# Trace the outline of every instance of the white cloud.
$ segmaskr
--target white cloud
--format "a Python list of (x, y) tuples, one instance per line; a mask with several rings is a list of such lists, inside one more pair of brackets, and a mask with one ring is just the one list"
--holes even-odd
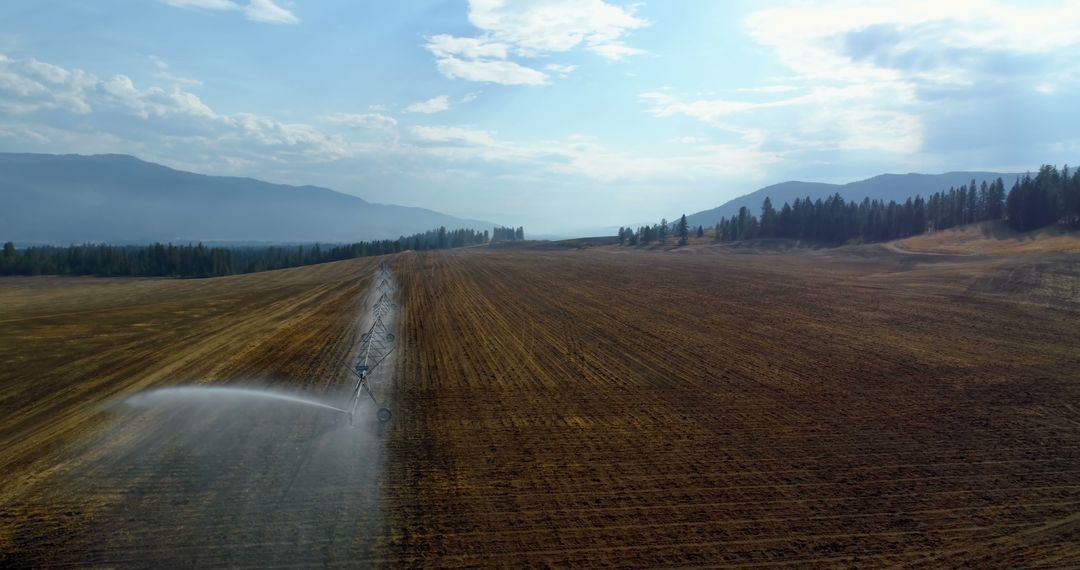
[(336, 113), (322, 117), (326, 122), (342, 126), (357, 128), (362, 128), (376, 130), (384, 130), (391, 129), (397, 126), (397, 120), (389, 116), (378, 113)]
[[(145, 131), (165, 139), (177, 140), (177, 135), (166, 134), (175, 131), (187, 133), (179, 138), (190, 144), (220, 144), (277, 147), (278, 151), (315, 160), (324, 160), (351, 155), (356, 149), (341, 137), (322, 133), (310, 125), (283, 123), (270, 118), (247, 113), (221, 114), (216, 112), (196, 95), (177, 86), (167, 89), (157, 86), (140, 87), (130, 77), (118, 74), (104, 80), (79, 69), (66, 69), (32, 59), (16, 60), (0, 54), (0, 109), (10, 115), (24, 115), (33, 120), (35, 113), (44, 110), (57, 110), (85, 116), (88, 125), (96, 125), (95, 136), (108, 137), (113, 129)], [(110, 115), (95, 124), (96, 113), (106, 113)], [(117, 119), (116, 114), (133, 118), (134, 122)], [(43, 122), (51, 119), (38, 117)]]
[(639, 55), (645, 53), (643, 50), (631, 47), (621, 42), (616, 41), (612, 41), (596, 45), (589, 48), (603, 57), (610, 60), (619, 60), (629, 56)]
[[(427, 38), (425, 46), (435, 57), (438, 70), (448, 78), (512, 85), (543, 85), (549, 82), (547, 74), (534, 68), (510, 60), (511, 55), (528, 59), (544, 57), (582, 47), (607, 59), (616, 60), (643, 53), (640, 49), (627, 45), (623, 39), (630, 31), (650, 25), (648, 21), (636, 16), (633, 7), (622, 7), (600, 0), (540, 0), (512, 3), (501, 0), (469, 0), (469, 20), (480, 32), (479, 37), (463, 37), (441, 34)], [(578, 66), (549, 64), (544, 68), (563, 78)]]
[(535, 57), (568, 51), (582, 44), (605, 57), (617, 58), (631, 54), (626, 50), (634, 50), (621, 44), (620, 39), (631, 31), (647, 26), (649, 22), (634, 15), (634, 7), (622, 7), (600, 0), (542, 0), (530, 2), (507, 2), (503, 0), (470, 0), (469, 21), (493, 39), (511, 45), (515, 53), (527, 57)]
[(580, 67), (577, 65), (564, 65), (551, 63), (544, 66), (546, 70), (558, 75), (563, 78), (567, 77), (571, 73)]
[(220, 11), (241, 11), (248, 20), (257, 22), (277, 24), (296, 24), (300, 21), (291, 10), (282, 7), (273, 0), (249, 0), (245, 5), (236, 0), (160, 0), (168, 5), (181, 8)]
[[(741, 135), (744, 141), (760, 144), (766, 142), (782, 143), (793, 148), (811, 149), (876, 150), (913, 153), (920, 149), (925, 129), (919, 116), (905, 107), (883, 106), (882, 102), (895, 105), (894, 87), (888, 84), (881, 86), (860, 84), (837, 87), (814, 87), (805, 94), (787, 98), (763, 101), (740, 101), (721, 99), (683, 100), (666, 92), (650, 92), (641, 94), (640, 99), (650, 105), (647, 111), (657, 117), (685, 116)], [(758, 127), (739, 127), (740, 118), (747, 118), (752, 125), (771, 124), (761, 119), (760, 112), (786, 108), (798, 109), (795, 119), (774, 121), (772, 131)]]
[(493, 132), (483, 131), (459, 127), (447, 126), (414, 126), (409, 130), (416, 138), (423, 142), (433, 142), (450, 143), (473, 146), (492, 146), (496, 144)]
[(542, 72), (510, 61), (498, 60), (465, 60), (453, 57), (437, 58), (437, 68), (445, 76), (451, 79), (463, 79), (471, 81), (491, 83), (506, 85), (543, 85), (548, 83), (548, 77)]
[(425, 46), (436, 58), (437, 67), (442, 74), (450, 79), (461, 78), (474, 81), (513, 85), (546, 83), (546, 75), (533, 69), (506, 60), (509, 48), (507, 44), (486, 38), (477, 38), (457, 37), (444, 34), (429, 37)]
[(161, 58), (154, 55), (147, 56), (153, 65), (158, 69), (162, 71), (168, 70), (169, 66), (167, 62)]
[(408, 113), (417, 113), (430, 114), (444, 111), (450, 109), (449, 96), (443, 95), (434, 97), (428, 100), (411, 104), (403, 109)]
[(244, 12), (247, 19), (258, 22), (281, 24), (296, 24), (300, 21), (291, 11), (281, 7), (276, 4), (271, 0), (250, 0), (249, 4), (244, 8)]
[(201, 86), (202, 82), (198, 80), (179, 76), (171, 72), (169, 64), (163, 59), (157, 56), (151, 55), (147, 57), (156, 70), (153, 74), (154, 77), (176, 85), (188, 87), (194, 87)]
[(0, 107), (12, 114), (22, 114), (34, 112), (43, 109), (57, 109), (79, 114), (85, 114), (92, 111), (86, 94), (96, 83), (96, 78), (81, 71), (69, 71), (32, 58), (15, 60), (0, 53)]
[(1080, 43), (1080, 31), (1075, 15), (1080, 12), (1080, 1), (1072, 0), (1034, 4), (1007, 5), (993, 0), (915, 0), (903, 3), (842, 1), (786, 6), (755, 11), (743, 23), (753, 38), (775, 51), (781, 62), (803, 78), (852, 82), (912, 80), (951, 83), (968, 81), (977, 70), (970, 65), (979, 63), (979, 57), (949, 57), (948, 50), (967, 50), (986, 54), (1015, 53), (1020, 54), (1047, 53)]
[(953, 106), (962, 106), (967, 99), (993, 97), (1012, 86), (1026, 91), (1051, 92), (1057, 82), (1074, 83), (1061, 73), (1062, 65), (1050, 65), (1044, 70), (1020, 58), (1038, 53), (1046, 61), (1071, 61), (1066, 55), (1080, 47), (1080, 26), (1075, 25), (1075, 14), (1080, 13), (1080, 0), (1010, 5), (994, 0), (915, 0), (908, 2), (837, 0), (831, 2), (793, 3), (753, 11), (742, 23), (752, 38), (771, 51), (792, 74), (778, 84), (737, 88), (746, 100), (718, 98), (682, 98), (660, 90), (639, 96), (656, 117), (686, 116), (720, 128), (736, 129), (742, 120), (765, 126), (763, 136), (772, 143), (798, 149), (866, 150), (913, 154), (923, 150), (927, 129)]
[(721, 99), (684, 101), (666, 92), (648, 92), (640, 95), (640, 99), (651, 104), (649, 112), (658, 117), (667, 117), (682, 115), (709, 123), (714, 122), (726, 116), (762, 109), (795, 105), (799, 103), (800, 99), (792, 99), (764, 102), (754, 102), (727, 100)]
[(223, 133), (222, 140), (236, 140), (247, 143), (254, 142), (260, 145), (271, 147), (283, 147), (295, 149), (311, 158), (327, 160), (345, 157), (353, 153), (344, 139), (326, 134), (309, 125), (297, 123), (283, 123), (268, 117), (245, 113), (238, 113), (232, 115), (219, 117), (220, 122), (232, 128)]
[(457, 37), (445, 34), (441, 34), (428, 38), (426, 48), (438, 57), (460, 56), (470, 59), (486, 58), (507, 59), (508, 45), (504, 43), (482, 38)]
[(147, 118), (151, 116), (162, 117), (173, 115), (182, 115), (195, 118), (215, 118), (216, 114), (195, 95), (177, 88), (169, 91), (156, 87), (139, 90), (128, 76), (116, 75), (109, 79), (101, 82), (96, 87), (105, 95), (99, 99), (123, 107), (136, 116)]
[(31, 70), (41, 79), (48, 83), (56, 85), (65, 83), (70, 76), (69, 72), (57, 66), (39, 61), (34, 59), (29, 59), (26, 63), (27, 68)]
[(773, 143), (797, 150), (879, 151), (913, 156), (922, 150), (926, 128), (921, 117), (914, 113), (863, 104), (848, 106), (838, 104), (809, 108), (783, 131), (775, 130), (763, 136)]

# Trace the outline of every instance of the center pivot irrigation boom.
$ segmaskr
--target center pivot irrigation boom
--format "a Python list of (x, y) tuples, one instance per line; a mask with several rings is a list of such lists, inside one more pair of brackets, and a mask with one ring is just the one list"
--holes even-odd
[(385, 343), (393, 342), (395, 338), (387, 329), (379, 316), (368, 331), (361, 336), (360, 355), (355, 366), (349, 369), (357, 378), (347, 410), (349, 423), (353, 426), (356, 411), (365, 392), (379, 408), (376, 416), (379, 421), (385, 423), (391, 419), (393, 413), (387, 408), (382, 406), (376, 398), (369, 385), (370, 374), (393, 352), (394, 347), (387, 347)]
[(354, 425), (355, 413), (365, 391), (375, 404), (380, 406), (377, 412), (377, 419), (381, 422), (386, 422), (390, 420), (392, 416), (391, 411), (387, 408), (381, 406), (368, 386), (368, 374), (394, 350), (391, 348), (384, 357), (371, 366), (361, 364), (357, 364), (356, 367), (350, 370), (357, 378), (357, 382), (354, 388), (347, 412), (349, 424)]
[(390, 313), (396, 306), (388, 297), (386, 293), (383, 293), (377, 302), (373, 306), (372, 310), (376, 317), (381, 319), (384, 316)]

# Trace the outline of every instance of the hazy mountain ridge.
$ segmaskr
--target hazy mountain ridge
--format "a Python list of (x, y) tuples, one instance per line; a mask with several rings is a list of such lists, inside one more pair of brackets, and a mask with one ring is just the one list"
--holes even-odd
[(59, 155), (0, 153), (0, 240), (41, 243), (99, 242), (142, 243), (154, 241), (275, 242), (342, 242), (390, 238), (426, 231), (435, 227), (488, 229), (494, 225), (489, 222), (463, 219), (421, 208), (369, 203), (363, 199), (322, 187), (275, 184), (249, 178), (211, 176), (172, 169), (125, 155)]
[(967, 184), (974, 178), (977, 184), (1001, 177), (1008, 188), (1020, 174), (971, 171), (957, 171), (940, 174), (883, 174), (867, 179), (844, 184), (792, 181), (771, 185), (731, 200), (715, 208), (687, 215), (688, 223), (693, 226), (702, 225), (708, 227), (715, 225), (721, 218), (737, 215), (740, 208), (746, 206), (753, 215), (759, 215), (763, 200), (768, 196), (778, 211), (784, 203), (808, 196), (812, 199), (824, 198), (838, 193), (846, 200), (861, 201), (865, 198), (901, 202), (916, 195), (927, 197), (933, 193)]

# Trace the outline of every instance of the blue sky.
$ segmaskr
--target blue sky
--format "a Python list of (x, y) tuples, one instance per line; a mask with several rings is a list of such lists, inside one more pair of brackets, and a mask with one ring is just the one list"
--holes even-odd
[(1080, 160), (1080, 1), (1010, 3), (986, 0), (879, 2), (516, 0), (364, 2), (347, 0), (7, 0), (0, 4), (0, 150), (13, 152), (128, 153), (173, 167), (213, 174), (251, 176), (276, 182), (323, 185), (377, 202), (414, 205), (549, 233), (643, 221), (706, 208), (782, 180), (849, 181), (884, 172), (1033, 169), (1043, 162), (1061, 164)]

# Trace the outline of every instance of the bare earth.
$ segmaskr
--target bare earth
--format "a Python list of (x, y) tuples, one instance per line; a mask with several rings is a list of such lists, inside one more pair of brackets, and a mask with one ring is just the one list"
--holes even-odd
[(103, 407), (116, 396), (155, 386), (200, 382), (284, 385), (332, 400), (348, 382), (340, 372), (357, 342), (357, 322), (377, 259), (212, 280), (0, 279), (0, 566), (322, 565), (451, 566), (763, 566), (1069, 567), (1080, 561), (1080, 255), (1059, 252), (990, 256), (913, 255), (872, 247), (757, 253), (699, 244), (690, 251), (476, 249), (396, 255), (388, 260), (401, 286), (397, 377), (388, 395), (396, 416), (383, 432), (375, 424), (348, 431), (321, 412), (283, 407), (205, 412), (183, 408), (151, 413)]

